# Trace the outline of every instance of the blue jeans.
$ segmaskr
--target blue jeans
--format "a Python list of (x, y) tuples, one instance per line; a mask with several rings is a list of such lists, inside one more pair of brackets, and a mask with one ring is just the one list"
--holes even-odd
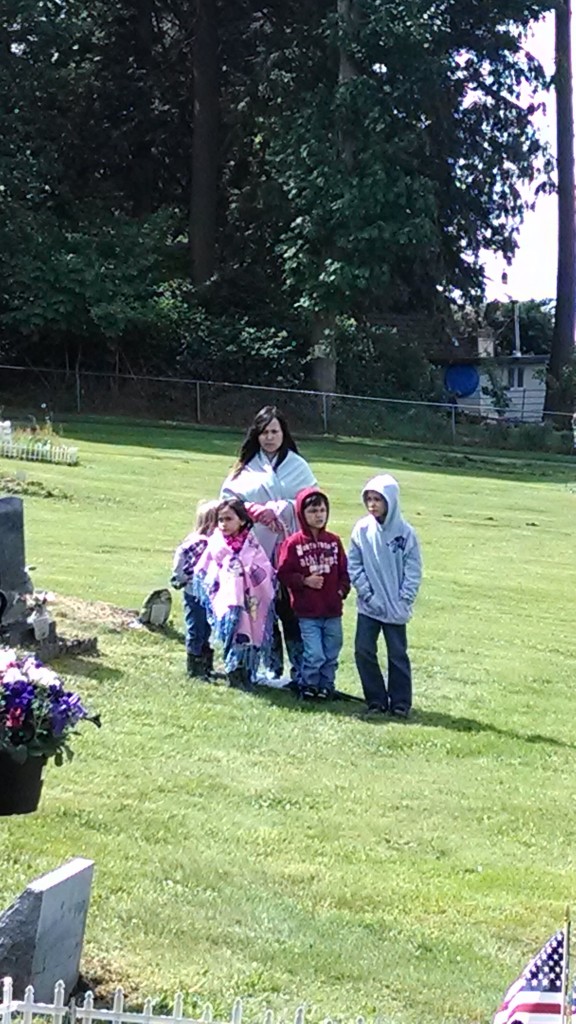
[(204, 653), (209, 646), (209, 641), (211, 630), (207, 620), (206, 612), (200, 602), (188, 592), (184, 591), (184, 614), (186, 630), (186, 649), (188, 653), (198, 657)]
[(303, 645), (302, 671), (300, 683), (301, 687), (333, 691), (339, 655), (343, 644), (342, 620), (339, 616), (328, 618), (301, 618), (299, 622)]
[(290, 666), (290, 676), (292, 683), (298, 683), (301, 675), (302, 655), (302, 641), (299, 621), (292, 609), (288, 592), (282, 585), (278, 583), (275, 601), (276, 620), (274, 624), (271, 648), (266, 659), (264, 659), (264, 667), (278, 677), (282, 676), (284, 668), (284, 661), (282, 637), (279, 624), (281, 624), (284, 639), (284, 643)]
[[(407, 651), (407, 640), (406, 625), (384, 623), (363, 614), (358, 614), (355, 642), (355, 659), (366, 702), (370, 706), (378, 706), (384, 708), (410, 710), (412, 701), (411, 666)], [(387, 686), (378, 662), (377, 647), (380, 632), (383, 632), (387, 650)]]

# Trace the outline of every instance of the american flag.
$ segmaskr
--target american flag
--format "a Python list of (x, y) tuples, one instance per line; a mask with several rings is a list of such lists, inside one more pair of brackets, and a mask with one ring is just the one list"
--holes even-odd
[(517, 1021), (521, 1024), (558, 1024), (561, 1019), (563, 1006), (565, 933), (562, 929), (552, 937), (528, 965), (519, 977), (508, 990), (501, 1005), (493, 1018), (493, 1024), (512, 1024)]

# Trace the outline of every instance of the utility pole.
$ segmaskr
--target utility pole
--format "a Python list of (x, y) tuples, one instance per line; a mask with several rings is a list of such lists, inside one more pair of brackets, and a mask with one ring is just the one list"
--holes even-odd
[(520, 324), (519, 319), (519, 301), (513, 301), (514, 323), (514, 356), (521, 356)]

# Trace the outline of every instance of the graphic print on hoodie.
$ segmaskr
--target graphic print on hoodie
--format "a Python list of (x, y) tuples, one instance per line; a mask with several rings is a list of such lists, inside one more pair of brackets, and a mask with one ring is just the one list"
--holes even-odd
[(363, 489), (361, 497), (364, 504), (367, 491), (374, 491), (383, 496), (389, 508), (382, 524), (370, 513), (358, 520), (353, 529), (348, 554), (348, 565), (351, 582), (357, 593), (357, 609), (359, 613), (386, 623), (405, 624), (411, 617), (413, 604), (421, 582), (422, 568), (419, 543), (413, 527), (405, 521), (401, 514), (399, 498), (399, 484), (392, 475), (384, 474), (372, 478)]
[[(325, 494), (316, 487), (309, 487), (297, 493), (296, 502), (296, 513), (302, 530), (283, 541), (278, 562), (278, 578), (289, 590), (292, 607), (298, 618), (334, 618), (342, 616), (343, 601), (350, 589), (346, 555), (339, 536), (322, 528), (315, 539), (305, 520), (303, 510), (304, 501), (312, 495), (318, 495), (325, 503), (329, 515), (329, 502)], [(324, 583), (320, 590), (312, 589), (303, 582), (310, 575), (323, 575)]]

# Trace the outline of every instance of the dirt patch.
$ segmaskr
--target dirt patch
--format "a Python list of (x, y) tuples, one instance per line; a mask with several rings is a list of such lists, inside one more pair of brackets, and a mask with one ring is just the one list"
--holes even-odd
[(125, 1011), (129, 1009), (141, 1012), (143, 999), (141, 995), (142, 985), (129, 975), (125, 967), (106, 957), (92, 956), (83, 957), (81, 974), (72, 995), (76, 1003), (82, 1003), (84, 994), (89, 991), (93, 992), (95, 1007), (102, 1009), (112, 1009), (116, 989), (122, 987), (125, 999)]
[(8, 474), (0, 471), (0, 492), (7, 495), (27, 496), (65, 500), (70, 500), (72, 496), (60, 488), (53, 487), (49, 487), (41, 481), (32, 479), (28, 479), (26, 473)]
[(76, 597), (72, 597), (56, 594), (50, 602), (50, 610), (56, 622), (58, 630), (67, 633), (65, 628), (60, 629), (60, 624), (69, 623), (73, 626), (94, 630), (95, 625), (114, 632), (119, 632), (131, 627), (138, 614), (135, 610), (124, 609), (101, 601), (89, 601)]

